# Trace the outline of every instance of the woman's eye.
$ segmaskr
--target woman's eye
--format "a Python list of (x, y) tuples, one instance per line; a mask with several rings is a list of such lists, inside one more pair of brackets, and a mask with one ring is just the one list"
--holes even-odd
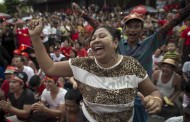
[(106, 37), (106, 35), (104, 34), (100, 34), (99, 37), (102, 38)]

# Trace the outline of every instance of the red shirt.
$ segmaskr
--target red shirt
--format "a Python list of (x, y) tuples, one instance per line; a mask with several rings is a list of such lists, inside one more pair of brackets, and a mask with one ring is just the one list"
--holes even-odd
[(72, 49), (72, 47), (70, 46), (68, 47), (62, 47), (61, 50), (62, 54), (66, 56), (68, 59), (70, 56), (70, 52)]
[(77, 53), (78, 57), (83, 57), (87, 56), (87, 52), (85, 48), (81, 48), (80, 50), (77, 50)]
[(72, 41), (78, 40), (79, 34), (78, 32), (76, 33), (71, 34), (71, 37)]
[(29, 46), (33, 45), (31, 43), (30, 37), (28, 32), (28, 28), (24, 28), (20, 29), (19, 28), (16, 30), (18, 42), (18, 44), (20, 48), (21, 44), (24, 44)]
[(185, 39), (184, 45), (190, 45), (190, 27), (189, 27), (183, 31), (181, 35), (182, 36), (180, 37)]
[[(168, 23), (168, 21), (166, 20), (160, 20), (159, 19), (158, 24), (162, 26)], [(172, 35), (173, 33), (173, 29), (172, 29), (168, 31), (168, 35)]]
[(8, 98), (9, 86), (9, 81), (8, 80), (4, 80), (3, 84), (2, 82), (1, 90), (4, 91), (5, 95), (6, 100)]

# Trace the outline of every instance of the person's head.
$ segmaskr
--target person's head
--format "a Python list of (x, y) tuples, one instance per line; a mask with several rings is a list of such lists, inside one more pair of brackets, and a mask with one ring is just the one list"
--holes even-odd
[(25, 22), (23, 20), (19, 19), (16, 23), (17, 27), (22, 28), (25, 24)]
[(25, 60), (26, 62), (29, 58), (29, 56), (27, 52), (22, 52), (21, 55)]
[(93, 52), (91, 48), (90, 48), (87, 50), (88, 56), (93, 56)]
[(44, 78), (44, 83), (46, 87), (46, 90), (51, 91), (55, 89), (59, 86), (59, 80), (58, 82), (59, 77), (55, 76), (46, 75)]
[(98, 28), (92, 33), (90, 44), (90, 48), (91, 48), (93, 53), (97, 60), (110, 60), (110, 58), (115, 58), (116, 54), (117, 46), (118, 48), (118, 43), (120, 39), (121, 36), (120, 31), (114, 28), (107, 26), (102, 26)]
[(189, 26), (190, 26), (190, 17), (188, 17), (185, 22), (186, 25)]
[(13, 92), (14, 93), (19, 91), (25, 88), (26, 88), (26, 83), (28, 79), (28, 77), (26, 73), (24, 72), (15, 72), (13, 76), (9, 79), (9, 88), (10, 92)]
[(176, 67), (176, 65), (175, 60), (171, 59), (165, 59), (165, 60), (161, 62), (161, 68), (163, 75), (169, 76), (175, 71)]
[(34, 91), (36, 91), (39, 87), (41, 83), (41, 80), (39, 76), (37, 75), (35, 75), (31, 77), (29, 81), (29, 87)]
[(155, 57), (159, 57), (162, 53), (161, 49), (159, 48), (155, 51), (154, 55)]
[(190, 122), (190, 104), (188, 104), (187, 107), (184, 108), (183, 113), (183, 122)]
[(22, 56), (18, 56), (20, 57), (16, 57), (14, 62), (14, 66), (18, 68), (22, 68), (24, 66), (25, 60)]
[(64, 42), (64, 47), (69, 47), (70, 45), (70, 43), (68, 39), (65, 39)]
[(13, 52), (14, 57), (19, 57), (21, 55), (21, 51), (19, 49), (15, 49)]
[(141, 14), (135, 13), (130, 13), (129, 15), (124, 18), (125, 26), (124, 30), (126, 37), (127, 35), (127, 39), (129, 43), (130, 44), (134, 44), (138, 42), (141, 37), (143, 33), (143, 27), (144, 23), (143, 16)]
[(71, 49), (70, 54), (70, 58), (74, 58), (77, 57), (77, 51), (75, 49)]
[(54, 48), (54, 52), (56, 56), (59, 56), (61, 54), (61, 50), (60, 47), (56, 46)]
[(14, 74), (15, 70), (16, 72), (16, 67), (12, 66), (7, 66), (7, 67), (4, 73), (5, 75), (5, 79), (7, 79), (11, 78)]
[(65, 109), (67, 112), (71, 112), (74, 113), (78, 112), (80, 107), (80, 103), (83, 98), (82, 99), (82, 94), (77, 90), (73, 89), (71, 90), (70, 90), (66, 93), (65, 98)]
[(49, 47), (49, 52), (52, 53), (54, 52), (54, 46), (52, 45), (50, 46)]
[(167, 20), (170, 21), (172, 20), (174, 15), (172, 14), (174, 13), (168, 13), (166, 17)]
[(173, 42), (169, 42), (167, 45), (167, 51), (171, 52), (176, 51), (176, 44)]
[(82, 43), (78, 42), (75, 43), (75, 48), (76, 50), (80, 50), (83, 46)]

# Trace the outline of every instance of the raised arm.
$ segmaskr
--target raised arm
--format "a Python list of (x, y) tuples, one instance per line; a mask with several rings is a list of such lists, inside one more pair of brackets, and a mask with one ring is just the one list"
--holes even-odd
[(84, 20), (86, 20), (93, 28), (97, 28), (97, 27), (101, 26), (101, 23), (98, 21), (92, 18), (84, 11), (75, 3), (72, 3), (72, 7), (80, 16), (84, 18)]
[(40, 36), (42, 32), (43, 28), (43, 25), (42, 20), (32, 20), (29, 26), (29, 32), (31, 40), (33, 45), (37, 60), (41, 69), (46, 73), (50, 75), (57, 76), (61, 76), (65, 77), (67, 76), (69, 77), (73, 76), (72, 71), (71, 69), (68, 61), (60, 62), (53, 62), (52, 60), (47, 53), (45, 48), (41, 40)]
[(166, 24), (159, 29), (159, 35), (163, 35), (167, 34), (167, 32), (180, 23), (188, 17), (190, 12), (190, 0), (186, 0), (186, 5), (188, 5), (184, 8), (180, 10), (179, 11), (170, 22)]

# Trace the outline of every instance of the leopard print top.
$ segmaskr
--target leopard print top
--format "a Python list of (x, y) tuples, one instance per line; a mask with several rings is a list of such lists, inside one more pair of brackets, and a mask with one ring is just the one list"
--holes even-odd
[(134, 58), (127, 56), (123, 56), (119, 63), (111, 68), (103, 68), (99, 67), (96, 63), (95, 58), (91, 57), (71, 59), (69, 60), (74, 76), (78, 83), (78, 87), (83, 95), (85, 109), (83, 109), (84, 114), (87, 118), (90, 121), (109, 122), (113, 122), (128, 121), (132, 118), (133, 114), (133, 110), (134, 98), (136, 95), (137, 88), (139, 83), (144, 80), (147, 76), (146, 71), (142, 67)]

